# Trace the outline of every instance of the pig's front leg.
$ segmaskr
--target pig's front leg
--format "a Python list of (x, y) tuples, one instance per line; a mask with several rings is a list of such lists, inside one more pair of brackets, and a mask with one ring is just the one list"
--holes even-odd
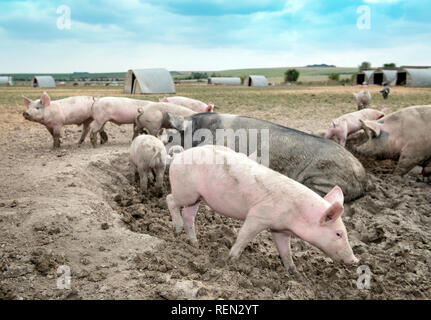
[(297, 272), (295, 265), (292, 258), (291, 245), (290, 246), (291, 235), (290, 233), (271, 231), (273, 239), (275, 243), (280, 255), (287, 272), (292, 274)]
[(174, 230), (175, 234), (180, 234), (183, 229), (183, 220), (181, 216), (180, 209), (180, 208), (175, 202), (174, 198), (172, 194), (169, 194), (166, 198), (167, 203), (171, 216)]
[(57, 127), (53, 128), (47, 128), (51, 135), (52, 135), (53, 139), (53, 148), (55, 149), (60, 147), (61, 141), (61, 128)]
[(338, 133), (339, 143), (341, 146), (345, 147), (348, 133), (347, 124), (346, 122), (343, 122)]
[(198, 247), (198, 243), (195, 231), (194, 221), (199, 208), (200, 202), (197, 202), (197, 203), (191, 206), (183, 208), (183, 215), (182, 213), (185, 230), (187, 234), (189, 242), (195, 247)]
[(249, 212), (240, 230), (236, 241), (230, 251), (229, 255), (232, 261), (238, 259), (240, 255), (249, 242), (255, 238), (257, 234), (264, 230), (268, 228), (268, 225), (262, 221), (262, 217), (255, 216), (253, 212)]
[(406, 174), (415, 167), (415, 166), (423, 161), (422, 149), (418, 146), (412, 146), (406, 145), (408, 146), (404, 147), (402, 151), (398, 162), (393, 174), (396, 175), (402, 176)]

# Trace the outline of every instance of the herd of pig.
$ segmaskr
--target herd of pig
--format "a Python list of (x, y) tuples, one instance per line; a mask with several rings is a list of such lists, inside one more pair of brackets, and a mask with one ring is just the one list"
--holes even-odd
[[(263, 120), (237, 115), (213, 113), (214, 105), (179, 96), (161, 99), (157, 102), (117, 97), (106, 97), (98, 98), (79, 96), (53, 101), (46, 92), (40, 99), (33, 101), (23, 96), (27, 108), (23, 115), (25, 119), (45, 125), (53, 137), (55, 149), (60, 146), (60, 134), (62, 126), (74, 124), (83, 126), (80, 145), (89, 133), (92, 145), (96, 148), (98, 132), (101, 145), (109, 140), (103, 126), (109, 121), (118, 124), (134, 124), (133, 139), (130, 148), (130, 164), (137, 179), (139, 175), (141, 192), (146, 192), (149, 183), (154, 180), (157, 188), (162, 188), (165, 170), (168, 165), (171, 192), (166, 199), (171, 216), (174, 231), (179, 234), (184, 229), (191, 244), (197, 246), (194, 222), (201, 201), (219, 214), (244, 221), (229, 255), (231, 259), (236, 259), (252, 239), (263, 230), (270, 231), (287, 272), (295, 272), (290, 245), (291, 236), (299, 237), (320, 249), (335, 261), (351, 264), (359, 263), (349, 244), (347, 232), (341, 217), (344, 210), (344, 201), (351, 201), (364, 195), (368, 184), (365, 170), (359, 160), (344, 148), (348, 135), (363, 129), (368, 138), (367, 142), (356, 148), (357, 153), (372, 157), (399, 160), (394, 174), (404, 175), (416, 166), (422, 166), (424, 179), (431, 176), (431, 106), (412, 106), (385, 116), (385, 109), (379, 111), (367, 108), (371, 97), (368, 91), (361, 91), (356, 97), (359, 110), (342, 116), (334, 120), (324, 136), (313, 135)], [(231, 150), (215, 139), (219, 130), (241, 131), (248, 140), (257, 138), (254, 133), (259, 132), (258, 137), (263, 138), (266, 129), (265, 140), (242, 151), (236, 144)], [(269, 152), (269, 163), (265, 166), (255, 161), (256, 154), (263, 154), (265, 150)], [(195, 134), (202, 129), (208, 130), (214, 139), (195, 139)], [(190, 144), (184, 143), (187, 136), (194, 137)], [(332, 140), (336, 135), (339, 143)], [(170, 139), (176, 135), (180, 139)]]

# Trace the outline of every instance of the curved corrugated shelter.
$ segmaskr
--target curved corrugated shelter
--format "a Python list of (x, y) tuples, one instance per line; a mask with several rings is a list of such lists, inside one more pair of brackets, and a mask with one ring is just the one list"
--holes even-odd
[(0, 76), (0, 85), (7, 85), (12, 86), (14, 83), (13, 78), (9, 76)]
[(376, 70), (373, 74), (373, 84), (389, 86), (396, 85), (397, 75), (397, 70), (395, 69), (378, 69), (380, 70)]
[(397, 78), (396, 85), (404, 85), (412, 87), (431, 87), (431, 68), (404, 68), (399, 70), (397, 74)]
[(361, 85), (365, 82), (368, 84), (373, 84), (373, 75), (376, 70), (363, 70), (359, 72), (358, 72), (355, 77), (355, 83), (359, 85)]
[(133, 69), (129, 70), (127, 74), (125, 79), (124, 92), (130, 94), (150, 94), (171, 93), (175, 93), (175, 86), (171, 75), (167, 69), (161, 68), (152, 68), (148, 69)]
[(56, 86), (54, 78), (51, 76), (34, 76), (32, 80), (31, 85), (32, 87), (49, 88), (55, 88)]
[(238, 77), (211, 77), (209, 78), (208, 79), (208, 84), (223, 85), (241, 85), (241, 79)]
[(266, 77), (262, 75), (249, 75), (246, 79), (244, 83), (245, 85), (250, 86), (256, 86), (261, 87), (268, 86), (268, 81)]

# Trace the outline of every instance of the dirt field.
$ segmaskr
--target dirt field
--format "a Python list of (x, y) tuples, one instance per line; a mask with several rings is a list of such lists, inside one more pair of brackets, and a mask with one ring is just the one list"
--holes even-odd
[[(132, 133), (131, 126), (106, 125), (109, 143), (93, 150), (88, 140), (80, 147), (76, 146), (81, 128), (75, 126), (64, 129), (62, 149), (52, 150), (52, 138), (42, 125), (25, 121), (22, 116), (24, 108), (20, 94), (37, 99), (43, 91), (26, 87), (1, 88), (0, 96), (0, 299), (431, 299), (431, 185), (422, 182), (415, 169), (407, 179), (391, 175), (395, 162), (360, 159), (366, 168), (372, 185), (365, 196), (347, 205), (343, 217), (354, 253), (371, 271), (370, 290), (357, 288), (358, 268), (335, 264), (321, 252), (299, 239), (294, 239), (292, 245), (294, 260), (299, 271), (297, 275), (287, 275), (268, 232), (261, 233), (246, 249), (237, 263), (227, 263), (227, 256), (241, 224), (237, 221), (221, 217), (202, 205), (196, 220), (196, 229), (200, 247), (195, 249), (187, 243), (185, 235), (174, 237), (165, 198), (170, 189), (166, 175), (164, 194), (151, 191), (145, 197), (139, 196), (128, 167), (128, 149)], [(217, 112), (247, 115), (272, 121), (309, 132), (327, 128), (333, 118), (356, 109), (352, 92), (360, 91), (359, 87), (315, 87), (287, 86), (263, 88), (233, 88), (198, 86), (177, 86), (177, 94), (215, 103)], [(389, 99), (384, 101), (379, 93), (380, 87), (368, 87), (373, 96), (373, 107), (380, 109), (385, 106), (392, 112), (410, 105), (431, 104), (431, 89), (393, 88)], [(66, 87), (47, 91), (53, 100), (74, 95), (123, 96), (121, 88), (71, 88)], [(65, 264), (71, 269), (71, 289), (57, 289), (57, 267)], [(141, 99), (157, 100), (160, 96), (140, 96)]]

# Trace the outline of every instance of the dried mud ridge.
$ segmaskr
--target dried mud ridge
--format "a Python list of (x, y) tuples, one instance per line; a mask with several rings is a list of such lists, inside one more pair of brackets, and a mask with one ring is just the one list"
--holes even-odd
[(346, 225), (354, 252), (362, 264), (371, 268), (370, 290), (360, 290), (357, 286), (357, 267), (349, 267), (334, 263), (321, 252), (298, 238), (291, 242), (298, 275), (287, 275), (268, 231), (261, 233), (245, 250), (237, 262), (227, 261), (228, 253), (236, 238), (241, 222), (218, 215), (201, 203), (196, 221), (196, 230), (200, 248), (189, 246), (184, 233), (176, 237), (172, 229), (169, 211), (164, 198), (169, 192), (169, 182), (166, 174), (163, 194), (152, 190), (145, 196), (139, 195), (138, 185), (132, 181), (132, 174), (128, 171), (126, 155), (111, 161), (112, 168), (127, 177), (129, 183), (122, 186), (121, 191), (112, 196), (109, 202), (133, 232), (144, 233), (165, 240), (159, 250), (138, 254), (134, 259), (137, 268), (157, 283), (156, 289), (150, 294), (150, 298), (257, 299), (354, 299), (360, 298), (385, 299), (401, 298), (414, 299), (431, 299), (431, 284), (429, 280), (431, 275), (431, 186), (418, 180), (395, 177), (391, 174), (395, 164), (391, 161), (372, 161), (368, 159), (361, 159), (366, 167), (370, 183), (366, 196), (347, 204), (343, 219)]

